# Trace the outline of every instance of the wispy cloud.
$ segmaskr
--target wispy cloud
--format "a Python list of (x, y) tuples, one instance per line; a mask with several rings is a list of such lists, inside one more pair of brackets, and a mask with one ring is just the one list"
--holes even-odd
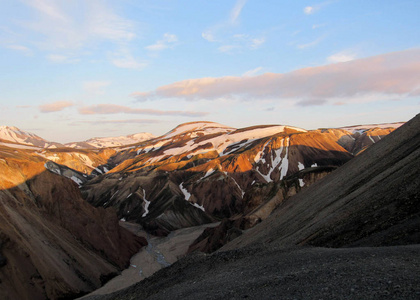
[(215, 42), (217, 41), (215, 37), (214, 38), (213, 30), (211, 29), (207, 29), (206, 31), (202, 32), (202, 38), (210, 42)]
[(303, 12), (305, 13), (303, 14), (309, 15), (313, 14), (317, 11), (321, 9), (323, 7), (333, 3), (337, 1), (335, 0), (329, 0), (331, 1), (327, 1), (320, 3), (309, 6), (304, 7)]
[(234, 49), (238, 48), (237, 46), (233, 45), (223, 45), (217, 48), (218, 51), (224, 53), (231, 53)]
[(346, 62), (339, 64), (331, 64), (323, 66), (306, 68), (283, 74), (275, 73), (267, 73), (255, 76), (230, 76), (215, 78), (208, 78), (190, 79), (159, 87), (153, 91), (145, 93), (138, 93), (138, 98), (146, 99), (165, 98), (179, 98), (189, 100), (196, 100), (205, 99), (210, 100), (222, 98), (227, 99), (231, 98), (247, 100), (252, 99), (274, 99), (292, 101), (298, 105), (318, 105), (327, 103), (367, 101), (375, 101), (397, 97), (408, 97), (420, 94), (420, 49), (405, 50)]
[(112, 54), (110, 60), (113, 65), (120, 68), (131, 69), (141, 70), (145, 68), (148, 64), (148, 62), (144, 60), (140, 60), (133, 57), (133, 56), (129, 50), (125, 48), (121, 48), (120, 50)]
[(314, 24), (312, 25), (312, 29), (315, 29), (324, 27), (327, 25), (324, 23), (322, 24)]
[[(34, 11), (34, 16), (31, 20), (17, 22), (24, 30), (36, 33), (36, 39), (31, 39), (29, 42), (40, 51), (46, 52), (46, 56), (51, 62), (59, 63), (80, 62), (80, 58), (92, 51), (97, 51), (99, 45), (105, 43), (112, 43), (117, 53), (122, 48), (128, 49), (130, 44), (136, 37), (136, 23), (115, 13), (112, 8), (102, 1), (90, 1), (76, 0), (72, 1), (36, 0), (21, 0)], [(111, 58), (110, 62), (119, 67), (133, 67), (135, 64), (131, 52), (122, 58), (114, 59)], [(25, 34), (21, 34), (21, 39), (24, 38)]]
[(318, 10), (314, 7), (312, 6), (306, 6), (304, 9), (304, 13), (308, 15), (312, 14), (316, 11), (314, 10)]
[(27, 47), (25, 46), (13, 44), (11, 45), (7, 45), (6, 48), (20, 52), (27, 56), (31, 56), (33, 55), (33, 51)]
[(323, 37), (320, 37), (308, 43), (302, 44), (297, 45), (297, 48), (300, 49), (304, 49), (313, 47), (317, 45), (326, 38), (324, 37), (326, 36), (321, 36)]
[(80, 61), (80, 59), (70, 57), (70, 56), (58, 54), (50, 54), (46, 56), (48, 60), (54, 63), (66, 63), (70, 64), (72, 63), (76, 63)]
[(257, 49), (266, 42), (264, 37), (256, 38), (246, 34), (237, 34), (233, 36), (233, 37), (236, 42), (240, 42), (240, 44), (236, 47), (240, 47), (239, 45), (243, 45), (251, 49)]
[(84, 90), (90, 94), (98, 95), (102, 95), (105, 94), (104, 88), (110, 85), (112, 83), (108, 81), (87, 81), (83, 83), (83, 86)]
[(250, 70), (247, 71), (241, 76), (246, 77), (250, 77), (255, 76), (259, 73), (260, 73), (263, 68), (261, 67), (257, 67), (257, 68)]
[(173, 46), (178, 40), (177, 36), (175, 34), (165, 33), (162, 39), (157, 41), (156, 43), (145, 47), (147, 50), (152, 51), (160, 51), (168, 48)]
[(202, 38), (212, 43), (219, 43), (217, 50), (222, 53), (232, 53), (233, 50), (248, 49), (256, 49), (265, 43), (265, 37), (259, 36), (251, 36), (247, 34), (226, 34), (232, 29), (238, 26), (241, 13), (243, 9), (246, 4), (247, 0), (237, 0), (230, 12), (229, 17), (226, 21), (226, 19), (204, 30), (201, 34)]
[(354, 60), (358, 57), (357, 56), (355, 53), (346, 51), (342, 51), (334, 54), (328, 57), (327, 60), (330, 63), (335, 63), (346, 62)]
[(231, 24), (235, 24), (237, 21), (239, 17), (241, 12), (247, 1), (248, 0), (237, 0), (237, 1), (230, 14), (230, 18), (229, 20)]
[(151, 109), (132, 108), (130, 107), (112, 104), (97, 104), (99, 105), (85, 106), (78, 109), (79, 113), (84, 115), (107, 114), (116, 114), (120, 113), (127, 114), (137, 114), (152, 115), (161, 116), (165, 115), (180, 116), (197, 117), (201, 117), (209, 114), (204, 112), (184, 111), (170, 111)]
[(92, 120), (78, 121), (73, 123), (73, 125), (79, 125), (80, 123), (85, 124), (97, 125), (110, 124), (154, 124), (161, 123), (161, 121), (160, 120), (150, 119), (123, 119), (111, 120), (107, 120), (101, 119), (103, 120)]
[(69, 101), (57, 101), (52, 103), (44, 104), (39, 106), (39, 110), (44, 113), (56, 112), (64, 110), (66, 108), (71, 107), (75, 105), (73, 102)]

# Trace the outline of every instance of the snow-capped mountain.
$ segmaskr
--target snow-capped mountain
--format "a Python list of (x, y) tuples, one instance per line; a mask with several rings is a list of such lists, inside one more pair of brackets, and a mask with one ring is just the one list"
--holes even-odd
[(43, 148), (52, 148), (63, 147), (63, 144), (48, 141), (36, 135), (36, 134), (21, 130), (19, 128), (12, 126), (0, 126), (0, 140), (7, 143), (7, 142), (20, 144), (38, 147)]
[(376, 128), (383, 129), (391, 128), (396, 129), (406, 123), (404, 122), (395, 122), (393, 123), (384, 123), (378, 124), (362, 125), (358, 125), (342, 127), (341, 127), (337, 129), (342, 129), (350, 132), (353, 134), (358, 134), (356, 133), (362, 134), (367, 130)]
[[(116, 207), (120, 218), (137, 222), (158, 234), (181, 228), (235, 216), (242, 218), (243, 227), (249, 227), (268, 215), (282, 199), (308, 185), (354, 156), (337, 142), (346, 137), (352, 141), (350, 133), (343, 130), (309, 131), (299, 128), (281, 125), (266, 125), (237, 129), (211, 122), (184, 123), (162, 136), (117, 153), (113, 158), (115, 165), (109, 172), (90, 181), (80, 188), (86, 199), (95, 206)], [(286, 185), (279, 184), (284, 180), (292, 180)]]
[(65, 144), (65, 146), (72, 148), (84, 149), (95, 148), (102, 148), (117, 147), (122, 146), (139, 143), (148, 140), (155, 138), (155, 136), (150, 133), (142, 132), (144, 133), (139, 133), (126, 136), (110, 137), (100, 137), (94, 138), (81, 142), (74, 142)]

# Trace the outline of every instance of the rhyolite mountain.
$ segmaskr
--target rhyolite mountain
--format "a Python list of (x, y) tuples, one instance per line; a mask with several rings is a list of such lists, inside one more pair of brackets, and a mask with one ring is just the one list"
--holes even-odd
[(137, 143), (155, 138), (154, 134), (144, 132), (142, 133), (138, 133), (125, 136), (111, 137), (98, 137), (89, 139), (85, 141), (80, 142), (66, 143), (65, 146), (72, 148), (85, 149), (106, 148), (123, 146)]
[(64, 147), (62, 144), (48, 141), (36, 135), (36, 134), (25, 131), (13, 126), (0, 126), (0, 142), (7, 143), (11, 143), (27, 145), (44, 148), (51, 148)]
[[(1, 211), (0, 262), (1, 297), (5, 299), (56, 299), (85, 293), (97, 287), (127, 264), (129, 259), (146, 241), (127, 232), (118, 226), (118, 219), (140, 223), (148, 232), (157, 235), (165, 235), (176, 229), (222, 220), (222, 224), (197, 242), (194, 249), (211, 252), (240, 234), (242, 230), (252, 227), (268, 217), (272, 211), (287, 199), (350, 160), (368, 146), (378, 141), (394, 129), (367, 128), (362, 134), (340, 129), (322, 129), (309, 131), (291, 126), (265, 125), (238, 129), (211, 122), (194, 122), (180, 125), (163, 136), (132, 144), (98, 149), (60, 146), (56, 148), (47, 146), (53, 143), (37, 144), (27, 138), (35, 136), (14, 128), (0, 142), (0, 183)], [(217, 234), (221, 235), (222, 243), (212, 243)], [(362, 136), (368, 138), (358, 144)]]
[[(96, 206), (117, 208), (119, 217), (125, 220), (139, 223), (154, 234), (165, 234), (176, 229), (226, 219), (232, 220), (238, 228), (245, 229), (253, 226), (269, 215), (283, 200), (299, 191), (353, 158), (352, 150), (367, 147), (366, 143), (355, 144), (358, 140), (351, 132), (341, 129), (322, 129), (309, 131), (291, 126), (268, 125), (237, 129), (211, 122), (196, 122), (183, 124), (162, 136), (117, 152), (109, 161), (115, 167), (105, 174), (95, 177), (80, 188), (86, 201)], [(394, 129), (389, 128), (375, 133), (380, 138)], [(356, 135), (364, 138), (368, 133), (358, 134)], [(376, 141), (369, 139), (372, 144)]]
[(420, 114), (416, 117), (385, 137), (336, 170), (279, 204), (270, 216), (211, 255), (189, 255), (143, 281), (123, 290), (105, 296), (91, 296), (88, 300), (125, 299), (236, 299), (240, 298), (261, 299), (340, 299), (418, 299), (420, 282), (418, 274), (420, 270), (420, 163)]

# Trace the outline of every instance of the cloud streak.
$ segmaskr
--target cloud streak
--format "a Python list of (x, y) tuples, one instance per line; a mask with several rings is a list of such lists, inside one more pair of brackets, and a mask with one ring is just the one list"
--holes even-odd
[(245, 5), (247, 0), (238, 0), (232, 10), (230, 14), (230, 18), (229, 20), (231, 24), (235, 24), (237, 21), (243, 8)]
[(104, 88), (110, 85), (112, 83), (108, 81), (87, 81), (83, 83), (83, 86), (84, 90), (90, 94), (98, 95), (102, 95), (105, 94)]
[(327, 58), (327, 61), (331, 63), (335, 63), (346, 62), (351, 61), (355, 59), (357, 55), (355, 53), (343, 51), (343, 52), (336, 53), (332, 55)]
[(125, 114), (139, 114), (161, 116), (176, 116), (197, 117), (201, 117), (209, 114), (205, 112), (183, 111), (168, 111), (152, 109), (147, 109), (133, 108), (125, 106), (118, 105), (112, 104), (97, 104), (99, 105), (85, 106), (78, 109), (79, 113), (83, 115), (110, 114), (116, 114), (120, 113)]
[(230, 12), (229, 18), (210, 27), (205, 30), (201, 33), (202, 38), (212, 43), (219, 43), (220, 45), (217, 50), (222, 53), (232, 53), (233, 50), (239, 50), (245, 48), (252, 49), (250, 50), (258, 49), (261, 45), (265, 43), (265, 37), (261, 36), (258, 37), (254, 36), (253, 37), (246, 34), (241, 34), (227, 35), (226, 32), (228, 32), (239, 24), (239, 18), (241, 13), (243, 9), (246, 4), (247, 0), (237, 0), (234, 6)]
[(74, 122), (73, 125), (86, 124), (96, 125), (111, 124), (154, 124), (161, 123), (161, 121), (160, 120), (150, 119), (118, 119), (116, 120), (102, 120), (82, 121)]
[(390, 53), (346, 62), (315, 67), (306, 68), (283, 74), (277, 73), (267, 73), (256, 76), (228, 76), (215, 78), (211, 77), (185, 80), (162, 86), (151, 92), (138, 92), (131, 94), (140, 100), (166, 98), (179, 98), (189, 100), (211, 100), (223, 98), (230, 98), (246, 100), (253, 99), (267, 99), (292, 100), (295, 104), (304, 106), (324, 104), (328, 102), (352, 102), (359, 98), (368, 101), (375, 101), (375, 99), (384, 99), (378, 96), (386, 96), (408, 97), (420, 94), (420, 48)]
[(147, 46), (145, 48), (150, 51), (160, 51), (168, 48), (173, 46), (178, 40), (177, 36), (175, 34), (165, 33), (162, 39), (157, 41), (155, 44)]
[(45, 104), (39, 106), (39, 110), (43, 113), (57, 112), (60, 111), (64, 110), (66, 108), (71, 107), (75, 105), (73, 102), (67, 101), (56, 101), (56, 102)]
[(13, 50), (18, 51), (22, 53), (27, 56), (32, 56), (33, 54), (32, 50), (25, 46), (13, 44), (11, 45), (6, 46), (6, 48)]

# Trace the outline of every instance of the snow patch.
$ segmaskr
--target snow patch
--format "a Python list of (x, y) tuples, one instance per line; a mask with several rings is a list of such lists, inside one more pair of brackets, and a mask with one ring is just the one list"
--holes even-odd
[(96, 170), (99, 174), (103, 174), (103, 173), (99, 168), (95, 168), (95, 172)]
[(241, 195), (243, 199), (245, 193), (233, 177), (230, 177), (239, 189), (241, 191)]
[(80, 186), (83, 184), (83, 181), (81, 180), (77, 177), (73, 175), (70, 179), (72, 180)]
[(143, 213), (142, 217), (146, 217), (149, 212), (149, 209), (148, 209), (151, 202), (152, 201), (148, 201), (146, 198), (146, 193), (144, 188), (143, 190), (143, 198), (145, 205), (144, 203), (144, 208), (145, 212)]
[(305, 184), (303, 180), (304, 179), (299, 179), (299, 183), (300, 187), (303, 187)]
[(288, 171), (289, 162), (288, 159), (288, 153), (290, 142), (290, 138), (288, 138), (286, 139), (286, 143), (285, 150), (286, 148), (286, 153), (284, 157), (281, 162), (281, 165), (279, 170), (281, 171), (280, 176), (280, 180), (282, 180), (286, 175)]
[(184, 195), (186, 201), (188, 201), (190, 199), (191, 195), (183, 186), (183, 184), (182, 182), (179, 186), (180, 189)]
[(298, 167), (299, 171), (304, 169), (305, 168), (304, 164), (303, 164), (300, 162), (298, 162)]
[(210, 169), (206, 172), (206, 174), (199, 180), (202, 180), (208, 177), (214, 173), (216, 171), (212, 168)]
[(195, 203), (192, 205), (200, 209), (204, 212), (205, 212), (205, 210), (203, 205), (200, 205), (196, 203)]

